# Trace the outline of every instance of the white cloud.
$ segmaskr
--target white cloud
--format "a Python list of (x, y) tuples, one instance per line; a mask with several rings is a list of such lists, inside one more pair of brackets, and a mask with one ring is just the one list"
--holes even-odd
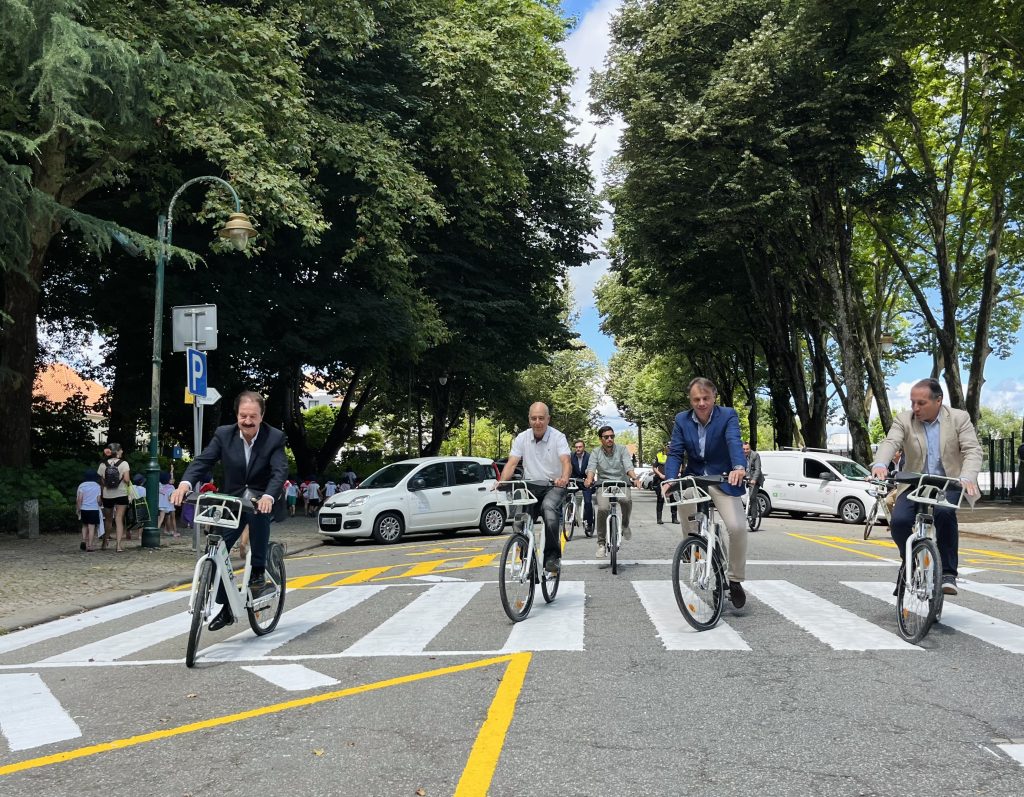
[(1024, 382), (1014, 379), (1003, 379), (991, 388), (987, 384), (982, 387), (982, 401), (983, 405), (995, 408), (1010, 408), (1024, 415)]

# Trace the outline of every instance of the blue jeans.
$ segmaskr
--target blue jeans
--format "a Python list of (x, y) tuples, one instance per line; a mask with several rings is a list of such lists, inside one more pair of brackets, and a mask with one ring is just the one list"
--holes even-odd
[[(957, 576), (958, 556), (958, 522), (956, 510), (946, 507), (933, 507), (935, 537), (941, 560), (943, 575)], [(899, 549), (901, 560), (905, 555), (905, 547), (907, 540), (911, 535), (919, 506), (906, 499), (911, 489), (900, 494), (892, 510), (890, 524), (890, 534)], [(947, 490), (947, 500), (956, 504), (960, 496), (960, 489)]]

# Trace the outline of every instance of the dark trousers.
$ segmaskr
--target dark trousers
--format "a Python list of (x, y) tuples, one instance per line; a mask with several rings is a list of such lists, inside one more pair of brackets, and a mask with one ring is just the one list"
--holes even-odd
[[(933, 507), (934, 519), (935, 537), (941, 560), (943, 574), (956, 576), (958, 563), (958, 521), (956, 511), (946, 507)], [(918, 505), (907, 500), (908, 490), (899, 495), (891, 513), (890, 528), (891, 537), (899, 549), (901, 560), (905, 555), (905, 547), (907, 540), (911, 535), (918, 510)], [(959, 499), (960, 490), (948, 490), (946, 499), (955, 504)]]
[(545, 529), (545, 538), (544, 559), (555, 558), (560, 558), (561, 554), (560, 540), (561, 506), (566, 490), (552, 485), (541, 485), (529, 483), (530, 492), (537, 498), (537, 502), (530, 507), (531, 516), (534, 520), (542, 513)]
[(583, 508), (584, 512), (583, 518), (587, 528), (593, 527), (594, 522), (593, 489), (581, 488)]
[[(663, 512), (665, 500), (661, 490), (661, 481), (656, 481), (654, 488), (656, 496), (656, 518), (658, 522), (662, 522)], [(671, 522), (674, 524), (678, 522), (677, 513), (677, 507), (671, 506)]]
[[(251, 553), (251, 579), (264, 574), (266, 563), (266, 558), (270, 534), (271, 514), (243, 513), (242, 519), (239, 529), (226, 529), (221, 536), (228, 551), (232, 549), (247, 525), (249, 529), (249, 542)], [(226, 597), (222, 584), (218, 587), (217, 601), (226, 606)]]

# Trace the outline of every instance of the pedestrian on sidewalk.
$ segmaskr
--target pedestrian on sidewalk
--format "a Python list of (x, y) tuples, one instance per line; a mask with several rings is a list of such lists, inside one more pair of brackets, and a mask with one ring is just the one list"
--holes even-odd
[(81, 521), (82, 540), (80, 544), (80, 549), (89, 552), (94, 551), (94, 544), (99, 527), (102, 505), (100, 476), (88, 469), (82, 476), (82, 481), (78, 487), (76, 495), (76, 510)]
[(285, 483), (285, 493), (287, 501), (287, 506), (290, 517), (294, 517), (296, 513), (296, 507), (299, 493), (299, 489), (294, 477), (292, 477)]
[[(121, 457), (123, 448), (117, 443), (109, 443), (104, 452), (109, 450), (110, 454), (99, 465), (96, 471), (102, 482), (102, 500), (108, 528), (111, 524), (111, 517), (116, 533), (116, 552), (124, 552), (125, 517), (129, 503), (128, 488), (130, 481), (130, 466)], [(104, 536), (100, 549), (106, 549), (107, 537)]]
[(160, 482), (159, 493), (159, 518), (157, 527), (170, 534), (175, 538), (181, 537), (177, 527), (177, 517), (175, 509), (171, 502), (170, 497), (174, 490), (173, 481), (170, 472), (161, 472), (159, 478)]

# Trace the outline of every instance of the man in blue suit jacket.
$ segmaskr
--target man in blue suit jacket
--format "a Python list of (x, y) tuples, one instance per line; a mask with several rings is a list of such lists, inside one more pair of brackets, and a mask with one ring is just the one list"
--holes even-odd
[[(239, 529), (229, 529), (222, 536), (229, 551), (248, 524), (252, 556), (249, 588), (255, 598), (274, 589), (265, 580), (266, 554), (269, 540), (271, 515), (275, 502), (281, 499), (288, 466), (283, 432), (262, 422), (266, 402), (260, 394), (246, 390), (234, 400), (237, 423), (218, 427), (211, 441), (189, 465), (171, 499), (172, 504), (180, 505), (193, 486), (208, 480), (214, 465), (219, 461), (223, 463), (223, 481), (219, 491), (243, 498), (243, 519)], [(217, 597), (223, 608), (208, 626), (212, 632), (235, 622), (220, 586)], [(258, 499), (255, 511), (250, 499)]]
[[(741, 584), (745, 575), (747, 528), (741, 497), (745, 493), (746, 460), (743, 450), (737, 413), (732, 408), (716, 406), (717, 388), (711, 380), (699, 377), (692, 380), (688, 387), (691, 410), (678, 413), (675, 419), (665, 470), (666, 480), (676, 479), (685, 453), (686, 465), (683, 475), (727, 475), (727, 482), (709, 489), (713, 502), (729, 533), (729, 581), (730, 597), (735, 608), (742, 608), (747, 598)], [(667, 492), (669, 485), (662, 485), (663, 492)]]
[(594, 524), (594, 512), (592, 504), (592, 496), (593, 490), (583, 488), (581, 483), (585, 481), (590, 460), (590, 455), (585, 449), (584, 440), (577, 439), (574, 443), (574, 449), (570, 458), (571, 466), (571, 478), (580, 480), (580, 492), (582, 496), (584, 512), (585, 533), (588, 537), (593, 534)]

